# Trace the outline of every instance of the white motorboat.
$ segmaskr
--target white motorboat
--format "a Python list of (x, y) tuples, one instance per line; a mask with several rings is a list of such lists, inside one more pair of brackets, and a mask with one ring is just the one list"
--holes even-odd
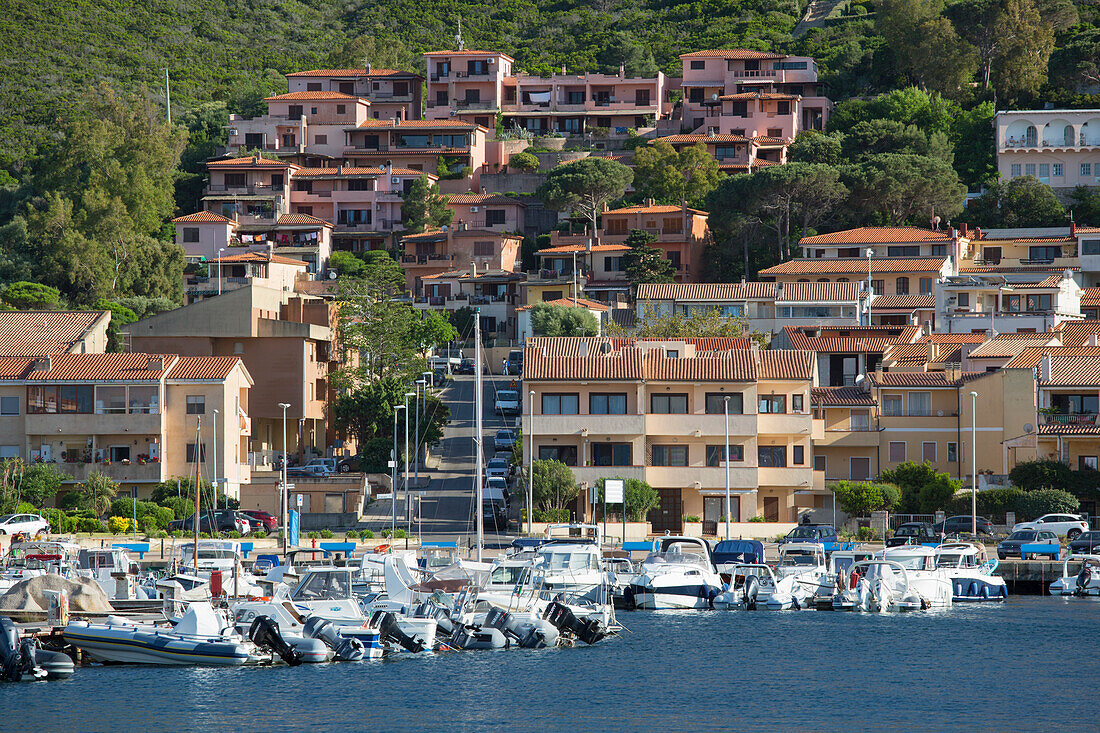
[(664, 536), (655, 541), (654, 551), (649, 554), (641, 565), (641, 573), (631, 581), (626, 593), (627, 604), (639, 609), (655, 610), (666, 609), (704, 609), (712, 607), (712, 602), (723, 589), (723, 583), (713, 564), (710, 545), (700, 538), (680, 536)]
[[(1073, 596), (1100, 596), (1100, 555), (1086, 554), (1073, 554), (1066, 557), (1063, 562), (1062, 576), (1051, 583), (1049, 589), (1050, 595)], [(1071, 563), (1080, 563), (1081, 567), (1076, 575), (1071, 574), (1069, 567)]]
[(610, 598), (609, 587), (612, 579), (603, 568), (603, 560), (599, 546), (593, 543), (581, 542), (555, 541), (539, 547), (535, 554), (533, 583), (544, 591), (544, 596), (561, 596), (568, 600), (580, 600), (603, 601)]
[[(367, 625), (357, 628), (354, 634), (347, 634), (341, 629), (318, 617), (304, 616), (286, 597), (270, 600), (252, 600), (235, 603), (231, 608), (238, 633), (247, 634), (256, 619), (265, 616), (277, 623), (280, 636), (301, 655), (303, 662), (325, 662), (335, 657), (340, 660), (355, 661), (364, 658), (379, 658), (384, 654), (380, 631)], [(319, 627), (330, 626), (332, 633), (324, 636), (318, 633)]]
[(755, 610), (759, 608), (760, 600), (770, 598), (775, 592), (778, 585), (776, 575), (770, 566), (762, 563), (739, 563), (730, 568), (730, 582), (726, 589), (716, 596), (713, 603), (714, 609), (725, 610)]
[(32, 541), (13, 542), (0, 562), (0, 595), (20, 581), (50, 573), (68, 575), (71, 571), (79, 549), (75, 543), (60, 541)]
[(97, 661), (173, 665), (216, 665), (237, 666), (261, 660), (254, 646), (243, 638), (222, 614), (217, 611), (207, 602), (190, 603), (187, 611), (175, 626), (133, 623), (121, 617), (108, 616), (105, 623), (90, 623), (86, 621), (71, 621), (63, 631), (65, 641), (80, 649)]
[(879, 551), (874, 558), (853, 563), (847, 580), (838, 574), (838, 588), (833, 598), (833, 609), (884, 612), (949, 608), (952, 604), (952, 587), (947, 570), (936, 567), (935, 549), (923, 546), (906, 545)]
[(986, 559), (984, 547), (969, 543), (945, 543), (935, 547), (937, 567), (946, 570), (952, 585), (952, 602), (998, 602), (1006, 600), (1008, 595), (1007, 586), (1003, 578), (994, 574), (998, 566), (997, 558)]
[(773, 590), (769, 595), (763, 598), (763, 608), (770, 610), (784, 610), (808, 608), (819, 591), (832, 589), (833, 580), (830, 574), (824, 544), (818, 543), (799, 542), (782, 544), (779, 549), (779, 558)]

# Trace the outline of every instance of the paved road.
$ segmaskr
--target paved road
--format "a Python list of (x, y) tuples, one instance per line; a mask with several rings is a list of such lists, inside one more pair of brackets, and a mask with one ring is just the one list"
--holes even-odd
[[(439, 459), (439, 468), (427, 471), (431, 479), (422, 493), (421, 527), (414, 527), (414, 532), (420, 531), (425, 540), (457, 540), (462, 544), (476, 540), (476, 515), (473, 510), (475, 463), (475, 431), (474, 412), (475, 378), (471, 375), (457, 375), (452, 384), (442, 395), (444, 401), (451, 409), (451, 421), (435, 454)], [(484, 377), (484, 403), (483, 431), (487, 437), (483, 447), (486, 462), (493, 454), (492, 435), (505, 424), (504, 418), (493, 411), (495, 386), (507, 387), (500, 376), (488, 376)], [(490, 546), (511, 541), (505, 533), (496, 533), (487, 525), (486, 530), (486, 544)]]

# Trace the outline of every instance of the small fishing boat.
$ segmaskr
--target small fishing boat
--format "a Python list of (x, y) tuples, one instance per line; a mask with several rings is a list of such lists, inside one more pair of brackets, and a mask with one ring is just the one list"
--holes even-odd
[(827, 588), (832, 586), (824, 545), (820, 543), (799, 542), (782, 544), (779, 549), (779, 558), (774, 587), (770, 595), (763, 599), (763, 607), (769, 610), (783, 610), (809, 608), (813, 599), (823, 587)]
[[(1100, 596), (1100, 555), (1084, 554), (1073, 554), (1067, 556), (1063, 562), (1062, 576), (1051, 583), (1049, 589), (1051, 595), (1072, 596)], [(1076, 575), (1070, 573), (1069, 567), (1071, 563), (1080, 563), (1081, 567)]]
[(0, 681), (14, 682), (47, 679), (61, 679), (71, 676), (75, 670), (72, 659), (63, 653), (40, 648), (34, 638), (21, 639), (17, 628), (9, 617), (0, 617)]
[(713, 603), (714, 609), (725, 610), (758, 610), (762, 599), (770, 598), (775, 591), (778, 584), (776, 576), (771, 567), (762, 563), (739, 563), (730, 568), (730, 581), (725, 590), (716, 596)]
[(168, 665), (209, 665), (238, 666), (259, 660), (255, 650), (209, 602), (190, 603), (187, 611), (175, 626), (164, 626), (132, 622), (118, 616), (108, 616), (104, 623), (91, 623), (80, 620), (71, 621), (63, 631), (65, 641), (81, 650), (97, 661)]

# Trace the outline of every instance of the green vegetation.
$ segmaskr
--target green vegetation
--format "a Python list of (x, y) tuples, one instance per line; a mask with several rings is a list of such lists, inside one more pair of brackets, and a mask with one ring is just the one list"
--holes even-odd
[(563, 337), (586, 336), (594, 336), (598, 333), (599, 325), (595, 317), (587, 308), (581, 307), (577, 308), (546, 303), (538, 303), (530, 309), (531, 328), (534, 335), (541, 336), (559, 336)]
[(657, 241), (656, 235), (643, 230), (633, 229), (624, 242), (631, 249), (623, 255), (624, 274), (631, 284), (633, 293), (637, 293), (637, 285), (645, 283), (674, 283), (675, 268), (672, 262), (666, 258), (663, 250), (651, 245)]
[(655, 203), (699, 207), (724, 176), (719, 170), (717, 162), (701, 142), (677, 152), (668, 141), (659, 141), (651, 145), (637, 148), (633, 163), (635, 174), (634, 186), (637, 200), (653, 199)]
[[(540, 460), (533, 461), (533, 479), (532, 486), (536, 521), (545, 521), (539, 519), (539, 511), (561, 513), (568, 517), (570, 505), (579, 495), (581, 490), (568, 465), (556, 460)], [(527, 473), (525, 470), (522, 484), (527, 485)]]
[(951, 479), (948, 474), (938, 472), (928, 463), (905, 462), (898, 465), (895, 469), (883, 471), (877, 480), (897, 486), (901, 491), (898, 511), (911, 514), (922, 513), (931, 513), (946, 507), (961, 486), (961, 482)]
[(833, 486), (833, 491), (837, 502), (843, 511), (852, 516), (867, 516), (873, 511), (884, 510), (893, 510), (901, 500), (901, 493), (897, 487), (890, 484), (866, 482), (840, 481)]
[(629, 167), (606, 158), (588, 157), (555, 167), (547, 174), (546, 179), (535, 194), (550, 208), (561, 211), (578, 213), (590, 222), (592, 232), (598, 231), (597, 220), (605, 204), (621, 197), (632, 182), (634, 175)]
[(770, 338), (768, 334), (749, 330), (748, 321), (741, 317), (727, 317), (717, 308), (706, 311), (694, 308), (688, 315), (681, 312), (659, 313), (651, 302), (646, 301), (633, 329), (628, 332), (614, 322), (608, 324), (607, 333), (612, 336), (634, 336), (640, 338), (676, 339), (687, 338), (744, 337), (753, 339), (762, 348), (766, 348)]
[(446, 207), (447, 197), (441, 194), (438, 184), (432, 182), (425, 176), (421, 176), (412, 183), (401, 207), (403, 225), (409, 233), (419, 233), (451, 223), (454, 212)]
[[(626, 507), (627, 521), (634, 522), (644, 522), (649, 512), (660, 505), (660, 496), (656, 489), (644, 481), (632, 478), (624, 479), (624, 496)], [(602, 511), (604, 495), (604, 485), (605, 479), (600, 479), (597, 484), (600, 511)], [(617, 513), (620, 509), (620, 505), (613, 505), (608, 508), (608, 514)], [(693, 519), (685, 516), (684, 521), (698, 521), (697, 517)]]
[(529, 152), (523, 151), (509, 156), (508, 167), (516, 171), (528, 173), (536, 171), (539, 166), (539, 160), (535, 155)]

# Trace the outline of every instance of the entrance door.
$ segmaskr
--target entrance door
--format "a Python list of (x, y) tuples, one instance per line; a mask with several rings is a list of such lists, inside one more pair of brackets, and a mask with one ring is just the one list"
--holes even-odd
[(702, 520), (703, 528), (702, 530), (704, 535), (716, 535), (718, 522), (723, 513), (724, 501), (724, 497), (708, 497), (703, 498), (703, 516)]
[(650, 511), (647, 517), (652, 526), (653, 532), (660, 533), (667, 531), (677, 533), (682, 532), (682, 506), (681, 489), (657, 489), (660, 499), (660, 503), (658, 507)]
[(779, 497), (763, 497), (763, 506), (765, 521), (770, 522), (779, 522)]

